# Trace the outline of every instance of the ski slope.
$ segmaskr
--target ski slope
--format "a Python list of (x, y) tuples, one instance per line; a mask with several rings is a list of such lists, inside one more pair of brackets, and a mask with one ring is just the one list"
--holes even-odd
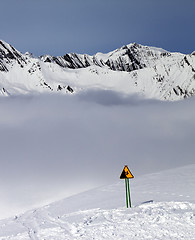
[(195, 239), (195, 164), (182, 167), (136, 177), (130, 181), (132, 204), (132, 208), (128, 210), (125, 206), (125, 190), (124, 181), (120, 180), (113, 185), (105, 186), (75, 195), (65, 199), (11, 218), (0, 221), (0, 239), (5, 240), (31, 240), (49, 240), (96, 239), (133, 239), (137, 240), (148, 239), (160, 239), (164, 240), (171, 239), (180, 239), (191, 240)]

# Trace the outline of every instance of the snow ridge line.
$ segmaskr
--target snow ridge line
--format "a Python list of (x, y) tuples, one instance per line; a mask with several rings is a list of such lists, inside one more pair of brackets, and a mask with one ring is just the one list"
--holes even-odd
[(187, 55), (179, 53), (173, 53), (157, 48), (144, 46), (135, 43), (124, 46), (106, 54), (98, 53), (93, 56), (73, 53), (57, 57), (47, 55), (36, 58), (29, 54), (22, 54), (9, 44), (3, 42), (0, 45), (0, 95), (5, 96), (37, 93), (48, 92), (46, 93), (56, 92), (64, 94), (71, 94), (79, 91), (93, 89), (97, 87), (102, 90), (110, 90), (128, 94), (133, 94), (137, 93), (147, 98), (153, 98), (163, 100), (178, 100), (195, 95), (195, 54)]

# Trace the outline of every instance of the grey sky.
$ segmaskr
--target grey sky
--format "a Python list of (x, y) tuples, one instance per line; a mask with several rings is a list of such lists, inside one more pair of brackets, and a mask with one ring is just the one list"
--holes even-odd
[[(194, 163), (195, 150), (194, 146), (195, 138), (195, 114), (193, 110), (195, 106), (195, 98), (189, 99), (185, 101), (175, 102), (144, 101), (134, 96), (120, 96), (114, 92), (100, 91), (71, 96), (48, 96), (0, 98), (0, 107), (1, 111), (0, 126), (0, 199), (1, 219), (4, 211), (6, 216), (15, 212), (20, 212), (38, 205), (41, 205), (96, 186), (111, 184), (119, 180), (120, 174), (124, 165), (128, 164), (136, 178), (140, 175)], [(109, 94), (109, 102), (107, 96)]]
[(72, 52), (93, 54), (99, 51), (106, 52), (113, 50), (125, 44), (135, 42), (146, 45), (161, 47), (167, 50), (186, 53), (190, 53), (195, 50), (194, 44), (195, 40), (194, 28), (195, 18), (194, 10), (195, 4), (194, 0), (132, 0), (49, 0), (1, 0), (0, 6), (1, 12), (0, 17), (1, 25), (0, 38), (12, 44), (19, 50), (23, 52), (29, 51), (38, 56), (42, 54), (63, 55), (68, 52)]

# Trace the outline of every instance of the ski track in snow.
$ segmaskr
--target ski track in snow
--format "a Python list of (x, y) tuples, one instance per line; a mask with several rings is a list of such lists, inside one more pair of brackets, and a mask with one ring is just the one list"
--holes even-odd
[(137, 240), (143, 240), (147, 239), (158, 240), (195, 240), (195, 191), (194, 193), (195, 180), (194, 175), (195, 165), (190, 165), (179, 168), (172, 169), (158, 173), (145, 175), (137, 179), (131, 184), (132, 188), (133, 207), (131, 209), (124, 207), (120, 207), (125, 205), (123, 182), (119, 182), (115, 184), (87, 191), (79, 194), (48, 205), (41, 208), (29, 211), (13, 218), (0, 220), (0, 240), (87, 240), (91, 239), (100, 240), (105, 239), (126, 240), (130, 239)]
[[(121, 208), (107, 210), (97, 209), (93, 209), (75, 212), (55, 217), (51, 216), (46, 207), (35, 211), (30, 215), (27, 214), (10, 221), (8, 224), (1, 225), (0, 229), (5, 233), (0, 235), (0, 239), (5, 240), (22, 240), (26, 239), (39, 240), (59, 240), (64, 239), (68, 240), (77, 239), (140, 239), (180, 239), (191, 240), (195, 239), (195, 204), (187, 202), (157, 202), (149, 201), (133, 207), (131, 209)], [(9, 229), (8, 225), (11, 226), (12, 232), (9, 233)], [(13, 229), (15, 229), (15, 234), (13, 234)]]

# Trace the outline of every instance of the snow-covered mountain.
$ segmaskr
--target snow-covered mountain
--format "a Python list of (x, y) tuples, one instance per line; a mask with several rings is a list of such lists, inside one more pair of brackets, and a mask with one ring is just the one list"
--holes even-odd
[(35, 240), (50, 239), (54, 240), (95, 239), (132, 239), (136, 240), (145, 239), (158, 239), (166, 240), (171, 239), (176, 240), (180, 239), (191, 240), (195, 239), (195, 216), (194, 212), (195, 208), (195, 177), (194, 179), (195, 164), (151, 174), (148, 174), (131, 180), (131, 188), (132, 208), (128, 210), (125, 206), (125, 191), (124, 180), (111, 185), (92, 190), (73, 196), (38, 209), (36, 209), (14, 217), (0, 221), (0, 239), (8, 240), (20, 240), (24, 239)]
[(164, 100), (177, 100), (195, 95), (195, 53), (187, 55), (179, 53), (172, 53), (159, 48), (143, 46), (135, 43), (124, 46), (116, 50), (106, 54), (98, 53), (93, 56), (82, 54), (71, 53), (63, 56), (55, 57), (48, 55), (41, 56), (38, 58), (29, 53), (23, 54), (7, 43), (1, 40), (0, 43), (0, 95), (11, 95), (28, 94), (48, 92), (75, 93), (84, 90), (96, 89), (111, 90), (127, 94), (136, 93), (140, 94), (148, 98), (154, 98)]

